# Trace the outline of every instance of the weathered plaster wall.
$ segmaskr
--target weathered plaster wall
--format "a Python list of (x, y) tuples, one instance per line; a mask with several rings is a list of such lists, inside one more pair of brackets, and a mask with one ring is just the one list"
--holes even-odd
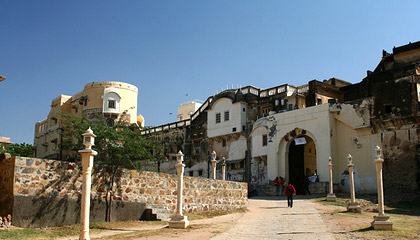
[(334, 152), (333, 157), (333, 178), (335, 183), (339, 183), (341, 191), (349, 191), (350, 187), (349, 183), (347, 154), (351, 154), (354, 165), (355, 188), (357, 192), (376, 192), (376, 173), (374, 161), (374, 149), (378, 144), (380, 147), (380, 136), (377, 134), (372, 134), (370, 123), (370, 118), (369, 109), (370, 99), (366, 99), (357, 103), (349, 104), (334, 104), (331, 108), (340, 111), (334, 111), (332, 119), (333, 131), (334, 138), (333, 145)]
[[(50, 226), (75, 223), (78, 221), (81, 183), (82, 178), (80, 166), (69, 162), (30, 158), (15, 157), (1, 162), (1, 178), (14, 179), (13, 188), (1, 188), (5, 196), (13, 195), (13, 205), (14, 225), (19, 226)], [(114, 194), (112, 198), (114, 203), (112, 220), (135, 220), (140, 218), (145, 207), (150, 207), (163, 209), (170, 213), (174, 213), (176, 206), (176, 176), (162, 173), (146, 172), (139, 173), (134, 170), (123, 169), (118, 175), (113, 191)], [(242, 183), (191, 177), (184, 177), (184, 210), (188, 212), (201, 212), (211, 210), (226, 210), (247, 207), (247, 183)], [(91, 216), (92, 221), (101, 221), (105, 219), (106, 184), (101, 169), (95, 169), (92, 179), (92, 186), (91, 195), (92, 199)], [(11, 199), (3, 199), (8, 203)], [(3, 207), (5, 202), (0, 202)]]
[(406, 129), (384, 132), (378, 135), (382, 135), (382, 144), (384, 151), (384, 184), (385, 192), (404, 194), (416, 192), (419, 193), (419, 184), (416, 180), (419, 176), (419, 167), (418, 154), (419, 150), (418, 143), (418, 128), (410, 128)]

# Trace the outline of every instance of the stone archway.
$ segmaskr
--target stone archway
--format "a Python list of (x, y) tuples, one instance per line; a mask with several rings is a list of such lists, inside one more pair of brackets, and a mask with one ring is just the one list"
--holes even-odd
[(316, 148), (314, 140), (310, 136), (301, 134), (292, 138), (289, 142), (288, 147), (287, 155), (288, 163), (288, 179), (295, 187), (298, 194), (304, 194), (304, 180), (305, 176), (311, 176), (315, 173), (317, 164), (316, 163)]

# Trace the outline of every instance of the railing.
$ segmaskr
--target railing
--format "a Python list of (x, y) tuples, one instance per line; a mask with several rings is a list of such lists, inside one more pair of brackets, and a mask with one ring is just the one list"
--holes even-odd
[(174, 129), (182, 127), (189, 126), (191, 123), (191, 119), (185, 119), (187, 120), (182, 120), (180, 121), (167, 124), (154, 127), (146, 129), (140, 131), (141, 135), (152, 134), (150, 133), (155, 133), (167, 130)]

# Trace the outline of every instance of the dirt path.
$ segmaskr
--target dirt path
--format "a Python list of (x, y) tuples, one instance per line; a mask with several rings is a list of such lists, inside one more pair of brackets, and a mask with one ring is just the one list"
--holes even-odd
[[(101, 239), (107, 237), (113, 239), (144, 239), (153, 240), (164, 239), (201, 240), (210, 239), (214, 240), (239, 239), (317, 239), (330, 240), (334, 239), (333, 235), (327, 231), (332, 229), (327, 228), (314, 204), (311, 201), (302, 199), (295, 199), (293, 208), (287, 208), (287, 199), (276, 197), (266, 197), (249, 199), (249, 211), (244, 213), (236, 213), (210, 218), (190, 221), (190, 227), (186, 229), (168, 229), (166, 225), (154, 225), (139, 227), (134, 226), (125, 228), (118, 230), (108, 230), (98, 233), (91, 233), (91, 239)], [(140, 230), (151, 230), (154, 232), (138, 236), (132, 237), (126, 236), (124, 237), (116, 235), (124, 233), (133, 233)], [(68, 237), (59, 240), (78, 239), (77, 237), (70, 238)]]
[(259, 199), (250, 199), (249, 204), (249, 210), (243, 217), (239, 219), (235, 226), (229, 230), (210, 239), (213, 240), (238, 239), (321, 239), (326, 240), (334, 238), (328, 231), (317, 210), (313, 207), (309, 201), (301, 200), (295, 200), (293, 208), (288, 208), (286, 198), (261, 198)]

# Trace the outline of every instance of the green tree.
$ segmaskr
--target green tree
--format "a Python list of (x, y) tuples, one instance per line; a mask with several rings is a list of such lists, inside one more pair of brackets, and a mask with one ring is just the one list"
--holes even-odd
[[(117, 121), (113, 127), (107, 126), (105, 120), (102, 116), (98, 116), (95, 120), (89, 121), (84, 118), (83, 119), (67, 116), (63, 122), (63, 148), (70, 148), (76, 151), (84, 148), (82, 142), (82, 135), (90, 126), (96, 136), (95, 140), (95, 144), (92, 148), (99, 153), (94, 159), (95, 164), (99, 170), (98, 174), (103, 178), (106, 189), (106, 206), (105, 221), (110, 221), (114, 186), (117, 184), (121, 168), (135, 169), (140, 172), (143, 167), (153, 164), (157, 161), (162, 161), (163, 152), (163, 148), (159, 142), (145, 139), (141, 136), (140, 132), (134, 130), (138, 126), (129, 125), (123, 120)], [(123, 115), (120, 119), (126, 119)]]
[(33, 147), (31, 144), (23, 143), (19, 144), (15, 143), (16, 144), (11, 144), (4, 147), (4, 148), (0, 146), (0, 153), (10, 153), (12, 157), (15, 156), (28, 157), (32, 157), (33, 155)]

